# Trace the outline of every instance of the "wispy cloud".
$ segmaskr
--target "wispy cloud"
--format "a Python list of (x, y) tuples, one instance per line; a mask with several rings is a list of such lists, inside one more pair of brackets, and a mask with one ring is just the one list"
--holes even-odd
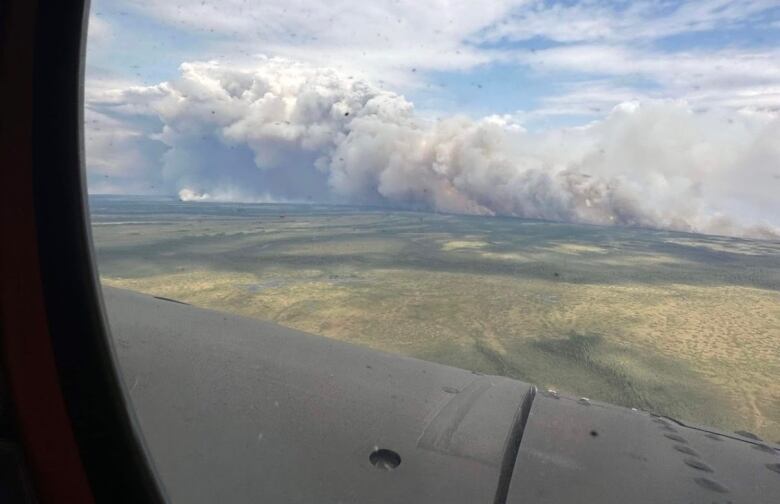
[(510, 13), (507, 17), (488, 27), (475, 37), (476, 42), (495, 42), (503, 40), (520, 41), (538, 37), (558, 42), (586, 42), (621, 43), (653, 40), (680, 34), (714, 30), (725, 30), (743, 26), (749, 23), (771, 25), (773, 19), (760, 19), (759, 15), (772, 11), (775, 22), (780, 15), (777, 2), (770, 0), (753, 0), (737, 1), (729, 0), (665, 1), (649, 0), (629, 2), (604, 0), (600, 1), (565, 2), (537, 0), (526, 4)]
[[(615, 95), (612, 102), (617, 103), (632, 93), (639, 97), (648, 95), (687, 100), (697, 107), (724, 107), (774, 113), (780, 112), (778, 89), (780, 85), (780, 50), (749, 50), (693, 51), (666, 53), (607, 45), (574, 45), (518, 54), (517, 59), (538, 72), (547, 73), (553, 81), (557, 73), (577, 74), (579, 82), (583, 77), (618, 78), (630, 79), (641, 82), (632, 92), (626, 85), (612, 84)], [(604, 92), (595, 95), (584, 88), (560, 97), (571, 103), (573, 98), (579, 96), (582, 100), (579, 106), (588, 108), (599, 107), (608, 96), (610, 85), (602, 86)], [(545, 102), (555, 101), (554, 98), (545, 98)], [(576, 87), (581, 85), (577, 82), (568, 87)]]
[(465, 0), (432, 2), (405, 0), (382, 0), (367, 2), (345, 1), (321, 2), (316, 0), (247, 2), (242, 0), (180, 0), (176, 2), (160, 2), (149, 0), (125, 0), (120, 3), (128, 13), (144, 16), (184, 32), (194, 33), (210, 42), (214, 55), (218, 52), (221, 60), (241, 61), (258, 54), (292, 57), (302, 61), (341, 68), (358, 75), (398, 85), (412, 85), (419, 83), (421, 73), (426, 70), (454, 70), (465, 69), (493, 61), (500, 51), (479, 50), (466, 42), (469, 35), (498, 21), (514, 7), (524, 4), (527, 0), (504, 0), (482, 3)]
[[(742, 29), (776, 31), (780, 41), (780, 7), (775, 0), (622, 1), (588, 0), (577, 2), (546, 0), (503, 0), (492, 2), (452, 1), (426, 2), (399, 0), (318, 2), (313, 0), (246, 2), (242, 0), (180, 0), (171, 3), (146, 0), (96, 0), (90, 43), (94, 67), (110, 74), (111, 51), (99, 49), (111, 45), (109, 19), (132, 31), (146, 25), (165, 26), (172, 33), (168, 47), (163, 42), (159, 53), (170, 51), (173, 42), (182, 59), (212, 59), (239, 64), (251, 64), (258, 54), (287, 57), (317, 65), (333, 67), (392, 89), (414, 94), (416, 89), (428, 89), (428, 75), (476, 73), (494, 64), (526, 66), (531, 72), (544, 74), (552, 85), (536, 100), (548, 113), (559, 89), (565, 89), (558, 102), (567, 102), (573, 111), (602, 109), (609, 100), (588, 101), (594, 94), (567, 91), (579, 82), (613, 78), (612, 88), (620, 93), (613, 104), (630, 95), (686, 99), (701, 106), (722, 106), (769, 111), (778, 109), (776, 88), (780, 83), (780, 50), (745, 33), (738, 38), (721, 37), (727, 44), (698, 44), (695, 38), (671, 47), (658, 45), (667, 38), (715, 31), (724, 35)], [(185, 34), (201, 42), (188, 54)]]

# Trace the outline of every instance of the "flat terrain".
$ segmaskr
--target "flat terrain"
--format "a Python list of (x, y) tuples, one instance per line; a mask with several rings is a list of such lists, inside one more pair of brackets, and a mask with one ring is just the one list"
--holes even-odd
[(197, 305), (270, 320), (316, 334), (487, 373), (506, 375), (573, 394), (654, 411), (684, 420), (730, 430), (745, 429), (771, 440), (780, 440), (780, 243), (639, 229), (609, 228), (492, 217), (473, 217), (314, 205), (242, 205), (127, 198), (95, 197), (91, 200), (94, 236), (102, 280), (107, 284), (177, 299)]

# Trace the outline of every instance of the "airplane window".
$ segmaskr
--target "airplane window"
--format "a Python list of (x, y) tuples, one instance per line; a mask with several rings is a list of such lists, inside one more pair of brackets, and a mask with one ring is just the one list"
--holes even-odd
[[(93, 238), (102, 285), (261, 320), (339, 341), (491, 375), (508, 377), (566, 394), (657, 413), (698, 424), (780, 440), (780, 16), (773, 2), (441, 1), (386, 1), (94, 0), (89, 17), (84, 122)], [(367, 447), (373, 464), (402, 471), (410, 458), (394, 446)], [(123, 333), (115, 333), (120, 361), (136, 347)], [(172, 357), (169, 373), (182, 373), (199, 362)], [(132, 397), (150, 385), (130, 373), (125, 376)], [(258, 427), (256, 443), (267, 442), (270, 434)], [(602, 441), (606, 435), (597, 427), (591, 437)], [(394, 453), (390, 463), (375, 453)]]

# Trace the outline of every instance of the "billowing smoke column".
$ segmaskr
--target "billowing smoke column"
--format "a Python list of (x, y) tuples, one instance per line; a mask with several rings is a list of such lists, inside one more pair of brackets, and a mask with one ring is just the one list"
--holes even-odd
[(477, 121), (461, 115), (434, 121), (420, 118), (407, 99), (336, 71), (276, 58), (260, 60), (254, 69), (226, 67), (214, 62), (182, 64), (180, 79), (158, 85), (92, 92), (88, 105), (88, 160), (92, 192), (154, 187), (154, 192), (176, 193), (186, 200), (272, 201), (277, 200), (377, 204), (474, 214), (495, 214), (586, 223), (631, 225), (746, 236), (777, 237), (780, 221), (780, 120), (776, 115), (692, 110), (686, 103), (666, 101), (620, 104), (603, 120), (581, 127), (529, 133), (505, 116), (491, 116)]

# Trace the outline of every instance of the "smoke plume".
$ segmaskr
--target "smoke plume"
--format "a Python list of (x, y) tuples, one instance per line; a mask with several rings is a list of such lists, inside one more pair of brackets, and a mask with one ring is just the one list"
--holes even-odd
[(150, 192), (180, 195), (183, 200), (280, 201), (310, 201), (383, 205), (470, 214), (505, 215), (585, 223), (627, 225), (756, 237), (777, 237), (780, 221), (780, 120), (777, 115), (716, 110), (695, 110), (681, 101), (626, 102), (614, 108), (605, 118), (585, 126), (529, 133), (510, 116), (491, 116), (477, 120), (461, 115), (435, 120), (423, 118), (406, 98), (332, 69), (320, 68), (286, 59), (261, 59), (253, 68), (226, 67), (216, 62), (184, 63), (179, 79), (148, 87), (105, 87), (89, 92), (86, 130), (91, 192)]

